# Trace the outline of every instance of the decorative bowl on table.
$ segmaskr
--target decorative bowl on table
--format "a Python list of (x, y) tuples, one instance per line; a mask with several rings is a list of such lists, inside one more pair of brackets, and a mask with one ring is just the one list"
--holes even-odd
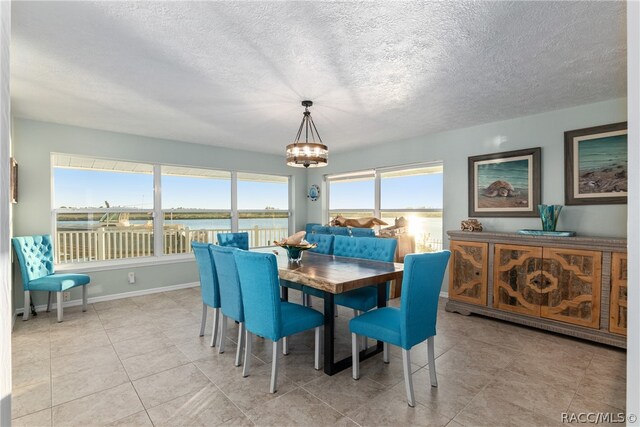
[(301, 261), (303, 252), (306, 250), (312, 249), (317, 247), (317, 243), (310, 244), (304, 241), (299, 244), (288, 244), (284, 242), (280, 242), (276, 241), (274, 244), (283, 248), (287, 251), (288, 260), (292, 262), (297, 262)]

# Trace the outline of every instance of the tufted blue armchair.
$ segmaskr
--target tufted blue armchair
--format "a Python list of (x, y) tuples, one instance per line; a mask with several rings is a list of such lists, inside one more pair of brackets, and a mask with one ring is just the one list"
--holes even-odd
[(374, 237), (375, 233), (373, 229), (369, 228), (351, 228), (350, 230), (351, 236), (356, 237)]
[(247, 232), (240, 232), (236, 233), (218, 233), (217, 237), (219, 246), (233, 247), (245, 250), (249, 250), (249, 236)]
[(23, 284), (25, 305), (24, 309), (23, 320), (28, 320), (30, 312), (30, 291), (48, 291), (47, 312), (50, 311), (52, 291), (57, 293), (57, 322), (63, 322), (63, 292), (74, 287), (83, 286), (82, 296), (83, 300), (83, 311), (87, 310), (87, 293), (86, 286), (90, 281), (90, 276), (83, 274), (56, 274), (54, 268), (54, 261), (52, 240), (50, 235), (38, 235), (12, 238), (12, 243), (20, 265)]
[(204, 336), (208, 307), (213, 308), (213, 323), (212, 336), (210, 346), (214, 347), (216, 343), (217, 337), (221, 303), (220, 302), (220, 295), (219, 286), (214, 259), (209, 250), (210, 244), (197, 242), (193, 241), (191, 244), (198, 268), (200, 281), (201, 297), (203, 302), (201, 319), (200, 336)]
[(435, 367), (434, 340), (436, 333), (437, 307), (444, 274), (450, 255), (449, 251), (421, 254), (410, 254), (405, 257), (400, 308), (385, 307), (365, 313), (351, 320), (349, 325), (352, 336), (353, 379), (359, 379), (359, 361), (358, 336), (370, 337), (384, 342), (383, 361), (389, 363), (388, 343), (402, 348), (404, 375), (408, 404), (413, 407), (415, 403), (411, 369), (410, 351), (413, 346), (427, 340), (428, 362), (431, 386), (438, 387)]
[(329, 255), (333, 255), (333, 250), (334, 236), (329, 234), (307, 234), (306, 239), (310, 244), (316, 243), (318, 246), (310, 251), (321, 254)]

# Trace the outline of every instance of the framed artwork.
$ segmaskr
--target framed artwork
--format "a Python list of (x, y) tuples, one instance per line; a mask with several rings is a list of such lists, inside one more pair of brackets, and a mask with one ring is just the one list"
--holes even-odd
[(18, 203), (18, 165), (14, 158), (10, 158), (10, 198), (11, 203)]
[(474, 217), (539, 217), (537, 207), (541, 199), (541, 147), (470, 157), (468, 161), (469, 193), (469, 216)]
[(627, 131), (627, 122), (613, 124), (569, 131), (565, 132), (565, 205), (620, 204), (627, 204), (628, 176)]

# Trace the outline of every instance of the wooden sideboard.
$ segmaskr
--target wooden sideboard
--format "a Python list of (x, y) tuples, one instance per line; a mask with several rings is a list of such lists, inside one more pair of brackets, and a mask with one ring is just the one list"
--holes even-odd
[(609, 238), (533, 236), (507, 233), (449, 231), (451, 256), (449, 268), (449, 299), (446, 305), (446, 310), (463, 314), (475, 313), (616, 346), (626, 348), (627, 255), (626, 240)]

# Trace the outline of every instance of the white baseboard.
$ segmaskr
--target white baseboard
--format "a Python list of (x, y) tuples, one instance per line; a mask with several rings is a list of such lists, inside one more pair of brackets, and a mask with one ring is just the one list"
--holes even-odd
[[(87, 298), (89, 303), (95, 303), (133, 297), (146, 295), (163, 292), (189, 288), (199, 286), (199, 282), (193, 282), (184, 284), (172, 285), (163, 287), (140, 290), (121, 293)], [(63, 303), (63, 308), (82, 305), (82, 299), (68, 301)], [(46, 304), (35, 306), (36, 312), (45, 311), (46, 309)], [(24, 308), (19, 308), (15, 310), (14, 317), (14, 323), (16, 315), (24, 313)], [(55, 301), (52, 305), (55, 307)]]
[(439, 295), (441, 297), (439, 298), (444, 298), (448, 299), (448, 292), (441, 291)]

